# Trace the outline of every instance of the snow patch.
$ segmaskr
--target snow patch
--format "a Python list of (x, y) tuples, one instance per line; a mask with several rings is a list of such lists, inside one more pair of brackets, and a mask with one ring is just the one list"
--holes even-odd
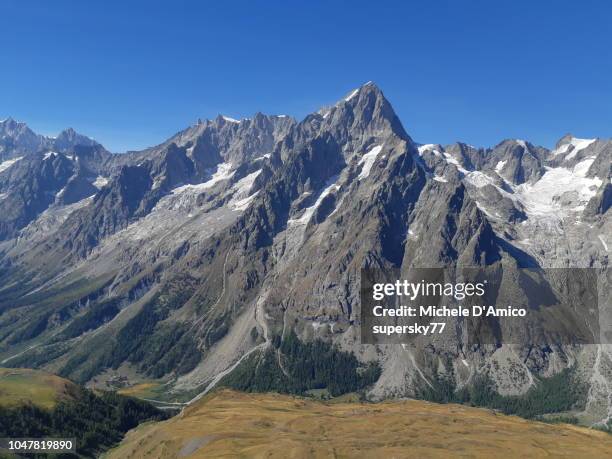
[(459, 171), (467, 175), (470, 172), (461, 166), (461, 164), (456, 159), (449, 154), (445, 152), (443, 153), (444, 157), (448, 163), (455, 165)]
[(442, 176), (434, 176), (433, 179), (434, 180), (438, 182), (446, 183), (448, 182), (446, 178)]
[(320, 194), (316, 201), (312, 206), (305, 209), (301, 217), (294, 219), (289, 219), (287, 223), (290, 225), (306, 225), (310, 220), (312, 216), (325, 197), (332, 192), (340, 189), (340, 185), (337, 184), (338, 176), (334, 176), (328, 180), (326, 188)]
[(108, 184), (108, 179), (105, 177), (101, 176), (97, 176), (94, 182), (92, 182), (92, 185), (99, 189), (100, 189)]
[(573, 174), (574, 174), (580, 177), (585, 177), (588, 171), (595, 160), (595, 159), (596, 158), (592, 157), (584, 160), (577, 164), (573, 167)]
[(516, 143), (517, 143), (522, 147), (525, 149), (527, 149), (527, 146), (525, 141), (521, 139), (516, 139)]
[(223, 115), (222, 116), (222, 117), (225, 121), (233, 123), (239, 123), (240, 121), (236, 119)]
[(189, 184), (177, 187), (172, 190), (172, 194), (176, 194), (191, 190), (198, 191), (208, 189), (212, 187), (217, 183), (230, 178), (234, 175), (235, 171), (231, 171), (232, 165), (229, 163), (220, 163), (217, 167), (216, 172), (212, 175), (211, 179), (205, 182), (198, 184)]
[(313, 321), (312, 324), (311, 324), (315, 331), (324, 326), (325, 324), (321, 322), (317, 321)]
[(491, 212), (477, 200), (473, 200), (479, 210), (481, 210), (489, 219), (494, 220), (501, 217), (498, 212), (494, 212), (494, 213)]
[(504, 161), (499, 161), (495, 167), (495, 171), (499, 173), (503, 168), (507, 162), (507, 160), (502, 160)]
[(246, 176), (241, 179), (233, 186), (233, 190), (238, 194), (248, 194), (256, 178), (261, 174), (262, 170), (260, 169)]
[(359, 91), (359, 89), (356, 89), (350, 93), (344, 100), (347, 102), (349, 101), (357, 95)]
[(607, 244), (604, 239), (604, 236), (602, 235), (598, 235), (598, 237), (601, 242), (603, 246), (606, 251), (609, 251), (609, 249)]
[(231, 201), (229, 202), (229, 206), (232, 210), (243, 211), (247, 209), (258, 192), (255, 193), (249, 196), (252, 187), (257, 176), (261, 173), (261, 169), (246, 176), (238, 181), (232, 188), (234, 194)]
[(255, 197), (258, 195), (259, 191), (258, 191), (254, 193), (254, 194), (243, 199), (238, 200), (230, 202), (230, 206), (232, 210), (239, 211), (243, 211), (247, 209), (250, 205)]
[(421, 157), (425, 152), (430, 151), (436, 156), (442, 156), (441, 152), (437, 149), (437, 145), (433, 144), (426, 144), (418, 146), (418, 152)]
[(1, 172), (7, 169), (13, 165), (13, 164), (22, 159), (22, 157), (17, 157), (19, 158), (9, 159), (11, 160), (6, 160), (0, 163), (0, 172)]
[(480, 188), (490, 184), (495, 185), (495, 183), (493, 179), (484, 173), (479, 171), (468, 172), (465, 176), (466, 180), (475, 187)]
[(565, 153), (569, 150), (570, 146), (573, 146), (574, 148), (570, 154), (564, 159), (568, 160), (574, 158), (580, 151), (586, 148), (597, 140), (595, 139), (581, 139), (572, 137), (569, 142), (562, 145), (557, 149), (552, 152), (553, 155), (557, 155)]
[(66, 190), (66, 187), (64, 187), (56, 193), (55, 197), (57, 198), (61, 198), (64, 194)]
[(436, 146), (435, 144), (425, 144), (418, 146), (418, 151), (420, 155), (429, 150), (433, 150)]
[(377, 145), (372, 148), (369, 152), (362, 156), (358, 164), (362, 165), (362, 169), (358, 177), (358, 180), (362, 180), (368, 177), (372, 167), (375, 161), (377, 156), (382, 149), (382, 145)]

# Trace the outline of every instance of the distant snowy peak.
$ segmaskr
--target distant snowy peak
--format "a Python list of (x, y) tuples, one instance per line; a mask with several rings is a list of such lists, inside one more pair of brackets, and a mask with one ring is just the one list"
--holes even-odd
[(9, 159), (19, 157), (40, 150), (48, 140), (42, 136), (38, 135), (31, 130), (25, 123), (16, 121), (10, 117), (0, 122), (0, 159)]
[(70, 149), (78, 145), (91, 147), (99, 144), (91, 138), (84, 135), (80, 134), (73, 129), (69, 128), (59, 133), (59, 135), (52, 140), (54, 148), (60, 151), (65, 151)]
[(6, 118), (0, 121), (0, 133), (4, 135), (10, 134), (16, 131), (25, 129), (27, 126), (25, 123), (16, 121), (11, 117)]
[(96, 141), (86, 136), (80, 134), (71, 128), (65, 130), (59, 133), (56, 137), (44, 136), (36, 133), (30, 129), (26, 123), (17, 121), (9, 117), (7, 119), (0, 121), (0, 156), (6, 159), (19, 157), (32, 154), (46, 150), (54, 150), (62, 152), (66, 152), (77, 146), (87, 146), (89, 147), (99, 145)]
[(565, 154), (567, 154), (565, 158), (567, 160), (574, 158), (580, 151), (585, 149), (595, 142), (598, 139), (584, 139), (578, 138), (571, 136), (566, 136), (557, 144), (556, 149), (552, 151), (552, 155), (555, 156)]

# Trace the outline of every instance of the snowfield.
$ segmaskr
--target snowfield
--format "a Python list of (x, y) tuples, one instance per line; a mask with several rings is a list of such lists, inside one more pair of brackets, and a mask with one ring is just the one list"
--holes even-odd
[(533, 184), (526, 183), (516, 187), (517, 198), (523, 203), (528, 216), (560, 216), (568, 211), (557, 198), (566, 194), (573, 194), (577, 199), (579, 205), (585, 205), (596, 194), (598, 187), (602, 185), (602, 180), (596, 177), (590, 178), (585, 176), (594, 159), (586, 159), (578, 164), (571, 170), (563, 167), (549, 168), (539, 180)]
[(305, 209), (303, 213), (300, 218), (295, 219), (291, 219), (287, 221), (288, 225), (306, 225), (310, 220), (312, 216), (323, 200), (324, 198), (332, 192), (340, 189), (340, 186), (337, 184), (338, 176), (334, 176), (326, 183), (326, 187), (321, 193), (313, 205)]
[(7, 169), (13, 165), (15, 163), (21, 159), (23, 158), (21, 157), (17, 157), (19, 158), (16, 158), (4, 161), (0, 163), (0, 172), (1, 172)]
[(566, 153), (570, 147), (574, 147), (570, 154), (564, 159), (569, 160), (573, 158), (578, 154), (578, 152), (586, 148), (596, 141), (596, 139), (587, 139), (571, 138), (569, 142), (560, 146), (560, 147), (552, 152), (553, 155), (557, 155)]
[(363, 155), (358, 164), (363, 166), (362, 167), (361, 171), (358, 177), (358, 180), (362, 180), (368, 177), (370, 173), (372, 167), (378, 155), (382, 149), (382, 145), (378, 145), (373, 147), (369, 152)]

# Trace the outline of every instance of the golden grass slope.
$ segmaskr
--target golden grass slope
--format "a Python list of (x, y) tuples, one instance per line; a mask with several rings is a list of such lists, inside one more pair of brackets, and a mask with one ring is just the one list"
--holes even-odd
[(498, 414), (489, 410), (451, 404), (443, 405), (413, 400), (378, 403), (326, 403), (278, 394), (251, 394), (222, 390), (211, 394), (185, 410), (182, 414), (163, 422), (143, 425), (129, 433), (119, 446), (107, 454), (107, 458), (212, 458), (216, 457), (273, 458), (405, 458), (409, 457), (428, 458), (468, 457), (481, 458), (569, 457), (574, 458), (612, 458), (612, 435), (575, 426), (546, 424)]
[(76, 385), (65, 379), (42, 371), (19, 368), (0, 368), (0, 406), (7, 407), (13, 407), (29, 403), (33, 404), (42, 408), (51, 409), (61, 400), (72, 397), (78, 389)]
[(123, 395), (132, 397), (143, 398), (154, 398), (158, 395), (157, 391), (162, 385), (157, 382), (144, 382), (136, 385), (124, 388), (117, 390), (117, 393)]

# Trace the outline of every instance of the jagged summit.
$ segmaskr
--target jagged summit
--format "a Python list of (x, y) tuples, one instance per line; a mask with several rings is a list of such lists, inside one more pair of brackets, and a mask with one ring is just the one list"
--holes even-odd
[(305, 121), (319, 118), (323, 120), (323, 125), (335, 129), (347, 129), (354, 132), (361, 132), (364, 139), (369, 135), (383, 137), (385, 132), (394, 134), (405, 141), (413, 142), (404, 129), (392, 106), (378, 86), (372, 82), (367, 83), (349, 92), (332, 106), (324, 107), (314, 114), (307, 117)]
[(54, 150), (61, 152), (68, 152), (78, 146), (92, 147), (99, 145), (96, 141), (86, 136), (80, 134), (71, 128), (66, 129), (59, 133), (57, 137), (44, 136), (36, 133), (24, 122), (16, 121), (11, 116), (0, 122), (0, 158), (5, 160), (18, 158), (38, 153), (43, 151)]
[(572, 133), (566, 133), (565, 135), (560, 138), (557, 142), (555, 146), (555, 149), (559, 149), (562, 145), (569, 143), (574, 137)]
[(556, 145), (554, 150), (552, 152), (553, 156), (561, 155), (565, 155), (565, 159), (571, 159), (575, 157), (582, 150), (584, 150), (593, 144), (598, 139), (589, 139), (577, 138), (570, 134), (567, 134), (559, 140)]
[(59, 133), (58, 136), (53, 139), (53, 147), (60, 151), (66, 151), (78, 145), (83, 146), (92, 147), (98, 145), (96, 141), (89, 137), (78, 133), (72, 128), (67, 128)]
[(504, 148), (509, 148), (520, 147), (526, 150), (534, 146), (530, 142), (522, 139), (516, 138), (507, 138), (499, 142), (493, 149)]
[(215, 119), (216, 122), (226, 122), (239, 124), (242, 120), (240, 120), (221, 114), (219, 114)]
[(260, 123), (261, 121), (269, 118), (284, 119), (289, 119), (294, 120), (293, 117), (283, 114), (273, 114), (267, 115), (259, 111), (251, 117), (245, 117), (238, 119), (223, 114), (219, 114), (215, 117), (211, 119), (205, 118), (198, 118), (194, 126), (214, 124), (220, 125), (233, 124), (238, 125), (250, 122)]
[(0, 121), (0, 134), (6, 135), (11, 132), (17, 130), (25, 130), (29, 128), (25, 122), (18, 121), (10, 116)]

